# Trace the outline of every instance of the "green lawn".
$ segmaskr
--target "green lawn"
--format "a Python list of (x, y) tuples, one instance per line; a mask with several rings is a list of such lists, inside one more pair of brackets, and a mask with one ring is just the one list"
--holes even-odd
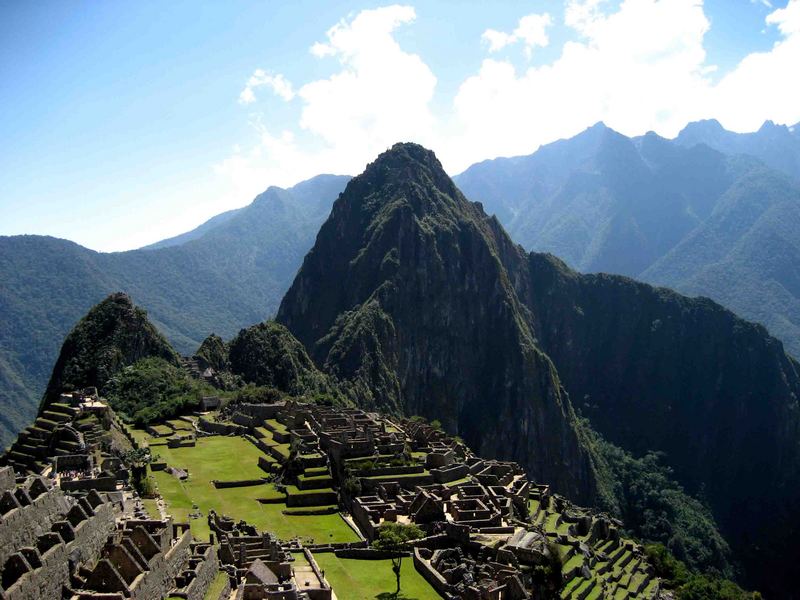
[(142, 429), (137, 429), (130, 427), (129, 430), (132, 436), (139, 446), (147, 446), (152, 438), (147, 432)]
[(287, 434), (288, 430), (286, 426), (275, 419), (270, 419), (265, 422), (268, 427), (277, 432), (283, 434)]
[(143, 499), (142, 502), (145, 509), (149, 515), (151, 519), (161, 519), (160, 512), (157, 505), (157, 501), (154, 499)]
[(151, 425), (151, 429), (157, 432), (159, 435), (164, 436), (169, 435), (173, 433), (173, 429), (167, 425), (159, 424)]
[(212, 436), (198, 439), (195, 447), (177, 448), (160, 447), (153, 451), (170, 465), (188, 470), (191, 479), (201, 479), (207, 481), (216, 479), (222, 481), (253, 479), (260, 479), (266, 475), (258, 466), (258, 458), (264, 453), (242, 437)]
[[(396, 580), (389, 560), (369, 560), (341, 559), (330, 553), (316, 553), (314, 557), (339, 599), (356, 600), (395, 599)], [(439, 600), (440, 596), (422, 577), (416, 570), (410, 557), (403, 560), (401, 574), (401, 591), (395, 600)]]
[(223, 572), (218, 572), (208, 589), (204, 597), (204, 600), (218, 600), (221, 593), (225, 586), (228, 576)]
[[(261, 504), (257, 498), (280, 498), (284, 497), (270, 484), (231, 488), (214, 488), (211, 480), (251, 479), (263, 477), (264, 473), (256, 464), (261, 451), (242, 437), (219, 437), (200, 438), (195, 448), (159, 448), (157, 452), (169, 465), (189, 469), (189, 479), (183, 483), (164, 471), (153, 472), (160, 492), (177, 521), (189, 521), (193, 533), (198, 539), (207, 540), (209, 533), (206, 517), (211, 508), (236, 520), (243, 519), (260, 530), (272, 532), (283, 540), (298, 536), (305, 540), (314, 539), (317, 543), (358, 541), (358, 537), (337, 513), (329, 515), (283, 515), (286, 504)], [(198, 506), (203, 516), (199, 519), (187, 519), (192, 509), (192, 502)]]

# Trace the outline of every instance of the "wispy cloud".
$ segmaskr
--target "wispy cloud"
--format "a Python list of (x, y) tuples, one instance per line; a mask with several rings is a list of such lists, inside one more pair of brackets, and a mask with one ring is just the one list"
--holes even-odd
[[(712, 80), (716, 67), (707, 60), (705, 37), (711, 26), (701, 0), (623, 0), (619, 5), (602, 0), (567, 0), (563, 20), (568, 36), (554, 60), (520, 70), (512, 61), (493, 56), (482, 61), (449, 98), (440, 98), (433, 104), (438, 79), (422, 57), (403, 48), (395, 35), (400, 28), (412, 26), (418, 15), (412, 6), (396, 5), (362, 11), (335, 24), (308, 50), (333, 68), (328, 75), (293, 87), (285, 77), (257, 69), (239, 96), (243, 104), (252, 103), (257, 89), (267, 85), (277, 96), (293, 101), (294, 116), (288, 121), (270, 123), (267, 115), (253, 121), (254, 139), (216, 167), (253, 195), (270, 183), (287, 184), (320, 172), (357, 173), (379, 152), (399, 140), (422, 142), (435, 150), (449, 171), (455, 174), (475, 161), (495, 156), (530, 153), (543, 143), (572, 135), (599, 120), (627, 135), (636, 135), (652, 130), (671, 137), (690, 120), (715, 116), (728, 128), (741, 131), (756, 129), (766, 118), (782, 123), (800, 122), (800, 92), (794, 74), (800, 54), (800, 0), (790, 0), (786, 8), (770, 11), (763, 24), (776, 28), (780, 38), (769, 51), (748, 54), (739, 64)], [(512, 33), (487, 29), (480, 40), (493, 53), (517, 43), (528, 51), (549, 44), (548, 30), (556, 24), (548, 14), (522, 16)]]
[(271, 74), (261, 69), (256, 69), (246, 83), (239, 96), (239, 102), (242, 104), (250, 104), (256, 101), (255, 90), (261, 87), (269, 87), (274, 94), (286, 101), (291, 101), (295, 96), (291, 83), (281, 74)]
[(496, 52), (510, 45), (520, 42), (524, 44), (526, 56), (530, 58), (535, 47), (546, 47), (549, 43), (547, 30), (552, 24), (552, 17), (547, 13), (543, 14), (532, 14), (522, 17), (513, 32), (509, 33), (493, 29), (487, 29), (482, 35), (482, 39), (489, 44), (489, 52)]

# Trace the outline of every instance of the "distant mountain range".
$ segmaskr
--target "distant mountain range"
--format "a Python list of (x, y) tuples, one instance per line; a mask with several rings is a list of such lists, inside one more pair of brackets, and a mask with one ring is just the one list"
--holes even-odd
[[(674, 141), (650, 134), (631, 140), (599, 124), (573, 138), (546, 145), (530, 156), (480, 162), (454, 178), (467, 197), (481, 202), (526, 249), (552, 252), (580, 271), (621, 273), (694, 295), (707, 295), (749, 319), (765, 324), (795, 356), (800, 356), (800, 224), (797, 180), (800, 176), (800, 136), (797, 129), (767, 123), (757, 132), (742, 135), (726, 131), (715, 120), (689, 124)], [(0, 442), (6, 444), (35, 411), (60, 344), (72, 324), (94, 304), (111, 292), (124, 291), (147, 310), (154, 322), (180, 352), (190, 353), (211, 330), (225, 337), (274, 313), (318, 230), (349, 177), (323, 175), (286, 190), (272, 186), (247, 207), (222, 213), (190, 232), (133, 251), (107, 254), (95, 252), (64, 240), (38, 236), (0, 237)]]
[(516, 241), (529, 250), (551, 252), (582, 272), (620, 273), (692, 295), (706, 295), (749, 319), (764, 324), (797, 357), (800, 352), (800, 130), (766, 122), (758, 132), (747, 134), (728, 133), (715, 120), (689, 124), (674, 141), (650, 133), (630, 139), (599, 123), (575, 137), (549, 144), (528, 156), (497, 159), (476, 164), (454, 179), (468, 198), (481, 202), (488, 213), (495, 214)]
[(5, 446), (34, 415), (60, 346), (69, 330), (88, 309), (110, 293), (123, 290), (148, 310), (151, 319), (181, 353), (192, 353), (211, 331), (230, 338), (242, 327), (260, 321), (274, 313), (319, 228), (350, 177), (322, 175), (288, 189), (272, 187), (259, 196), (249, 206), (217, 216), (195, 230), (144, 249), (117, 253), (97, 253), (69, 241), (39, 236), (0, 237), (0, 440)]

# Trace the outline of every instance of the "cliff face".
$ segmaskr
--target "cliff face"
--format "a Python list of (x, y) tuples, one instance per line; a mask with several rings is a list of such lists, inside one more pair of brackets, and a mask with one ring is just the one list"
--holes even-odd
[[(534, 312), (539, 343), (552, 359), (576, 406), (607, 439), (637, 455), (652, 450), (664, 452), (679, 481), (692, 493), (703, 493), (736, 554), (752, 573), (762, 573), (786, 564), (787, 556), (798, 556), (791, 534), (800, 522), (793, 510), (800, 498), (800, 405), (800, 367), (762, 327), (743, 320), (706, 298), (690, 299), (663, 288), (656, 288), (619, 276), (576, 274), (551, 255), (531, 254), (530, 267), (534, 293), (525, 300)], [(759, 584), (765, 591), (777, 578)]]
[(595, 485), (591, 459), (576, 435), (572, 408), (550, 360), (534, 345), (529, 313), (515, 294), (514, 279), (526, 276), (526, 256), (481, 209), (463, 198), (432, 153), (414, 144), (401, 144), (380, 156), (363, 174), (351, 181), (323, 226), (294, 283), (282, 302), (277, 319), (302, 341), (322, 368), (337, 377), (360, 404), (438, 419), (480, 453), (522, 462), (535, 478), (546, 481), (580, 501), (592, 498)]
[(65, 388), (79, 389), (92, 386), (96, 387), (102, 392), (113, 375), (124, 367), (132, 364), (145, 357), (159, 357), (177, 366), (179, 358), (167, 341), (148, 320), (145, 311), (134, 306), (130, 298), (123, 293), (114, 293), (92, 308), (75, 326), (65, 339), (51, 376), (43, 401), (44, 405), (56, 400)]

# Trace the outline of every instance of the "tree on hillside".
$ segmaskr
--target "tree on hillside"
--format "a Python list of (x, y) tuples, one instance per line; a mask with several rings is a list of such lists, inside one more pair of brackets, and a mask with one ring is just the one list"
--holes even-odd
[(391, 560), (393, 573), (395, 574), (397, 587), (396, 586), (395, 597), (400, 593), (401, 586), (400, 582), (403, 553), (406, 549), (407, 543), (420, 538), (424, 535), (422, 530), (416, 525), (410, 524), (394, 523), (388, 522), (381, 525), (377, 531), (377, 537), (373, 543), (373, 547), (377, 549), (385, 550), (393, 552)]

